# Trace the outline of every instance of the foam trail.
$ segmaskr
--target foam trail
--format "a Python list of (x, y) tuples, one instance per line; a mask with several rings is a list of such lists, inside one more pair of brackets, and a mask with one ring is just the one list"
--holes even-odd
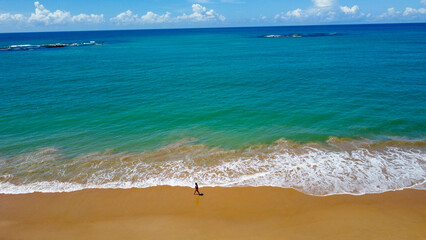
[(272, 186), (295, 189), (308, 194), (320, 196), (338, 194), (354, 194), (377, 193), (407, 188), (425, 189), (426, 171), (426, 155), (424, 142), (389, 142), (366, 144), (353, 141), (330, 140), (327, 146), (312, 144), (299, 145), (285, 140), (281, 140), (269, 146), (256, 146), (243, 150), (226, 150), (207, 147), (203, 145), (189, 145), (184, 142), (170, 145), (152, 152), (134, 153), (94, 153), (68, 159), (56, 148), (46, 148), (9, 159), (0, 159), (0, 193), (65, 192), (91, 188), (142, 188), (162, 185), (179, 186), (192, 186), (196, 180), (203, 186)]
[(40, 49), (45, 49), (58, 48), (69, 47), (88, 46), (97, 45), (101, 45), (104, 43), (93, 41), (88, 41), (90, 42), (86, 42), (76, 43), (78, 42), (72, 43), (63, 43), (43, 44), (35, 45), (29, 44), (25, 44), (17, 45), (15, 44), (7, 46), (0, 47), (0, 50), (7, 51), (24, 51)]
[(311, 33), (305, 34), (297, 33), (294, 33), (290, 34), (286, 34), (282, 35), (276, 34), (272, 34), (261, 36), (264, 38), (294, 38), (311, 37), (323, 37), (340, 35), (341, 34), (333, 33)]

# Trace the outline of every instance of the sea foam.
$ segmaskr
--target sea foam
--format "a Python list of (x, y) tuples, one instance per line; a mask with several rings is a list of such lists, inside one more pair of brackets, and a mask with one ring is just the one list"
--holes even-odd
[(87, 42), (83, 42), (77, 43), (79, 42), (69, 43), (59, 43), (39, 44), (18, 44), (20, 45), (15, 44), (7, 46), (0, 46), (0, 50), (7, 51), (24, 51), (42, 49), (49, 49), (56, 48), (71, 47), (86, 46), (97, 45), (101, 45), (104, 43), (94, 41), (91, 41)]
[(267, 38), (294, 38), (311, 37), (319, 37), (336, 36), (341, 34), (335, 33), (304, 33), (306, 34), (298, 33), (293, 33), (291, 34), (286, 34), (282, 35), (276, 34), (271, 34), (265, 35), (262, 37)]
[(329, 141), (328, 145), (312, 144), (298, 144), (284, 140), (280, 140), (273, 144), (255, 146), (242, 150), (227, 150), (216, 148), (210, 148), (204, 145), (193, 145), (182, 142), (172, 144), (154, 151), (138, 153), (114, 153), (110, 151), (102, 153), (93, 153), (72, 158), (66, 158), (58, 148), (43, 148), (34, 152), (0, 160), (0, 193), (12, 194), (36, 192), (66, 192), (92, 188), (141, 188), (164, 185), (177, 186), (192, 186), (194, 182), (199, 182), (201, 186), (241, 187), (246, 186), (271, 186), (294, 189), (308, 194), (320, 196), (338, 194), (349, 194), (358, 195), (368, 193), (377, 193), (408, 188), (424, 189), (426, 176), (426, 155), (424, 142), (395, 142), (363, 143), (350, 140)]

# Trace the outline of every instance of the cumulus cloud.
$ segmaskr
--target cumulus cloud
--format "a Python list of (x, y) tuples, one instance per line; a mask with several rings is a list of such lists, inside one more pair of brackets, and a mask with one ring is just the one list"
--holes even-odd
[(336, 1), (334, 0), (313, 0), (314, 3), (316, 7), (322, 8), (331, 7), (335, 5)]
[(47, 9), (41, 4), (38, 1), (34, 2), (35, 10), (27, 20), (30, 23), (42, 23), (46, 25), (56, 24), (75, 23), (75, 22), (80, 23), (99, 23), (104, 22), (104, 18), (103, 14), (99, 15), (93, 14), (87, 15), (89, 14), (81, 14), (72, 16), (70, 12), (59, 10), (53, 12)]
[(426, 9), (424, 8), (415, 9), (410, 7), (407, 7), (403, 13), (403, 16), (418, 15), (426, 14)]
[(137, 14), (133, 14), (133, 12), (129, 10), (126, 11), (119, 14), (115, 17), (111, 18), (110, 21), (115, 22), (118, 24), (129, 24), (134, 23), (137, 21), (139, 21), (139, 17)]
[(52, 12), (48, 10), (41, 4), (37, 1), (35, 3), (34, 1), (35, 11), (28, 19), (28, 22), (40, 22), (46, 24), (46, 25), (51, 24), (58, 24), (66, 22), (70, 20), (71, 16), (72, 15), (68, 12), (57, 10), (54, 12)]
[(5, 13), (0, 15), (0, 23), (9, 22), (21, 23), (36, 24), (52, 25), (56, 24), (79, 23), (99, 23), (104, 22), (104, 18), (103, 14), (99, 15), (93, 14), (88, 15), (88, 14), (71, 15), (71, 13), (66, 11), (58, 10), (52, 12), (44, 7), (39, 1), (34, 2), (35, 10), (28, 18), (22, 14), (15, 14)]
[[(88, 14), (83, 13), (76, 15), (72, 15), (69, 11), (59, 10), (51, 11), (38, 1), (34, 1), (35, 10), (31, 15), (27, 16), (22, 14), (2, 13), (0, 15), (0, 24), (5, 24), (9, 25), (18, 23), (25, 26), (40, 25), (48, 26), (50, 25), (71, 24), (76, 23), (97, 24), (105, 22), (104, 15)], [(139, 15), (129, 10), (121, 13), (116, 16), (109, 19), (110, 22), (118, 25), (137, 24), (153, 24), (179, 22), (195, 22), (218, 21), (225, 21), (225, 17), (223, 15), (216, 13), (213, 9), (209, 9), (197, 3), (192, 4), (192, 12), (174, 17), (172, 17), (170, 11), (163, 14), (158, 14), (151, 11), (146, 12), (144, 15)], [(201, 2), (206, 2), (205, 0), (201, 0)]]
[(244, 1), (236, 0), (221, 0), (222, 3), (226, 3), (237, 4), (244, 4), (245, 2)]
[(169, 12), (167, 12), (164, 14), (160, 15), (150, 11), (145, 14), (146, 15), (140, 16), (129, 10), (125, 12), (118, 14), (117, 16), (110, 19), (112, 23), (113, 22), (117, 24), (142, 24), (165, 23), (176, 22), (189, 21), (194, 22), (217, 21), (224, 21), (225, 17), (217, 13), (212, 9), (209, 10), (205, 7), (199, 4), (192, 4), (192, 14), (184, 14), (173, 18)]
[(0, 23), (11, 22), (23, 22), (27, 19), (26, 18), (23, 14), (19, 14), (3, 13), (4, 14), (0, 14)]
[(216, 13), (213, 9), (207, 10), (206, 8), (199, 4), (193, 4), (192, 7), (192, 13), (188, 15), (184, 14), (175, 18), (178, 20), (189, 20), (195, 22), (199, 22), (212, 20), (216, 20), (225, 21), (225, 17), (222, 15)]
[(426, 18), (426, 8), (419, 8), (417, 9), (409, 7), (406, 7), (405, 10), (397, 10), (394, 8), (388, 8), (386, 12), (382, 14), (377, 17), (377, 20), (393, 20), (391, 19), (400, 20), (414, 20), (418, 19), (422, 20)]
[(169, 12), (164, 13), (166, 14), (160, 15), (156, 14), (150, 11), (141, 17), (142, 22), (147, 23), (161, 23), (170, 21), (171, 17)]
[(104, 16), (103, 14), (99, 15), (93, 14), (88, 15), (86, 14), (78, 14), (80, 15), (72, 16), (72, 19), (71, 17), (72, 22), (85, 23), (92, 23), (96, 24), (97, 23), (101, 23), (105, 21)]
[(370, 14), (365, 14), (361, 12), (359, 6), (355, 5), (351, 7), (347, 6), (339, 6), (337, 0), (311, 0), (314, 4), (312, 7), (305, 9), (298, 8), (294, 10), (283, 12), (275, 16), (275, 20), (279, 21), (294, 22), (304, 22), (302, 23), (311, 22), (319, 23), (322, 22), (345, 21), (356, 19), (366, 18), (370, 17)]
[[(351, 10), (353, 9), (345, 6), (344, 9), (338, 9), (336, 0), (313, 0), (314, 6), (308, 9), (304, 9), (298, 8), (294, 10), (288, 11), (285, 13), (278, 14), (275, 16), (275, 20), (281, 20), (290, 22), (295, 21), (303, 22), (309, 20), (319, 22), (330, 22), (336, 20), (340, 13), (347, 9)], [(354, 6), (355, 11), (358, 11), (358, 7)]]
[(298, 8), (297, 9), (289, 11), (288, 12), (275, 15), (275, 20), (280, 20), (292, 22), (293, 21), (297, 21), (302, 22), (307, 20), (308, 19), (315, 19), (323, 21), (332, 21), (334, 18), (335, 12), (333, 11), (326, 11), (319, 8), (302, 9)]
[(298, 8), (299, 9), (296, 9), (292, 11), (289, 11), (285, 14), (289, 17), (298, 17), (296, 18), (302, 17), (302, 13), (303, 13), (302, 9)]
[(162, 15), (157, 14), (150, 11), (145, 14), (146, 15), (139, 16), (138, 14), (134, 14), (132, 11), (128, 10), (127, 11), (119, 14), (115, 17), (111, 18), (110, 21), (115, 23), (119, 25), (134, 24), (160, 23), (167, 22), (171, 21), (170, 13), (168, 12)]
[[(303, 23), (312, 22), (318, 23), (323, 22), (348, 21), (352, 21), (356, 19), (359, 21), (401, 21), (401, 22), (413, 20), (426, 20), (426, 8), (415, 8), (407, 7), (402, 10), (397, 10), (393, 8), (388, 8), (386, 12), (380, 15), (372, 16), (370, 13), (366, 14), (361, 11), (358, 5), (351, 6), (340, 6), (337, 0), (312, 0), (314, 5), (310, 8), (304, 9), (299, 8), (278, 14), (275, 16), (275, 20), (290, 22), (299, 22)], [(426, 0), (421, 0), (422, 3), (426, 4)]]
[[(408, 7), (398, 10), (394, 8), (388, 8), (386, 12), (374, 16), (369, 13), (363, 13), (358, 5), (349, 6), (339, 5), (338, 0), (311, 0), (313, 4), (310, 8), (303, 9), (299, 8), (278, 14), (275, 15), (275, 21), (282, 21), (290, 23), (318, 23), (341, 22), (347, 21), (352, 23), (355, 19), (359, 22), (391, 22), (422, 21), (426, 20), (426, 8), (416, 8)], [(421, 3), (426, 4), (426, 0), (419, 0)]]
[(389, 8), (388, 7), (387, 12), (386, 12), (378, 16), (378, 18), (392, 18), (400, 15), (401, 13), (401, 11), (394, 10), (396, 9), (394, 8)]
[(346, 14), (355, 14), (359, 11), (359, 7), (356, 5), (354, 5), (354, 6), (350, 8), (351, 7), (345, 6), (340, 6), (341, 11), (345, 13)]

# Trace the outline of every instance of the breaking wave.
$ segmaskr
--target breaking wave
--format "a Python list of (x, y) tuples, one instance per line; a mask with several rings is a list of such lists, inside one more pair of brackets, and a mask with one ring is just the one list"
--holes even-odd
[(155, 150), (138, 153), (116, 153), (111, 150), (103, 152), (87, 154), (71, 158), (64, 155), (61, 150), (53, 147), (39, 149), (33, 152), (11, 157), (0, 157), (0, 193), (12, 194), (38, 192), (66, 192), (90, 188), (141, 188), (164, 185), (177, 186), (192, 186), (194, 182), (199, 182), (201, 186), (220, 186), (224, 187), (241, 186), (271, 186), (294, 189), (312, 195), (354, 194), (377, 193), (407, 188), (425, 189), (426, 171), (426, 141), (395, 141), (373, 142), (366, 140), (354, 140), (330, 138), (327, 144), (312, 143), (300, 144), (282, 139), (270, 145), (256, 145), (242, 150), (228, 150), (193, 144), (189, 141), (181, 141)]
[(101, 45), (104, 43), (93, 41), (88, 41), (90, 42), (74, 43), (64, 43), (44, 44), (34, 45), (30, 44), (12, 45), (0, 47), (0, 50), (7, 51), (24, 51), (40, 49), (49, 49), (56, 48), (71, 47), (88, 46), (97, 45)]
[(287, 34), (283, 35), (273, 34), (261, 36), (264, 38), (293, 38), (310, 37), (319, 37), (336, 36), (341, 34), (335, 33), (315, 33), (303, 34), (297, 33), (293, 33), (291, 34)]

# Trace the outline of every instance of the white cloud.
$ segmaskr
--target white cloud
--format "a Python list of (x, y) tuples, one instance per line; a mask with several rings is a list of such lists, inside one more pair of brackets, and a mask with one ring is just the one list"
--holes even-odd
[(111, 22), (114, 22), (118, 24), (129, 24), (137, 22), (139, 18), (137, 14), (132, 14), (134, 13), (130, 10), (125, 11), (127, 12), (123, 12), (117, 15), (117, 16), (110, 19)]
[(104, 17), (103, 14), (99, 15), (91, 14), (90, 15), (84, 14), (80, 14), (73, 17), (70, 12), (59, 10), (52, 12), (44, 7), (44, 6), (37, 1), (33, 3), (35, 7), (35, 12), (31, 14), (27, 21), (30, 23), (44, 23), (45, 25), (58, 24), (72, 23), (76, 22), (81, 23), (100, 23), (104, 21)]
[(302, 17), (302, 9), (298, 8), (299, 9), (296, 9), (292, 11), (289, 11), (285, 14), (289, 17)]
[(35, 11), (28, 19), (28, 22), (33, 23), (33, 22), (38, 23), (36, 22), (47, 24), (45, 25), (53, 24), (57, 24), (64, 23), (70, 21), (72, 15), (68, 12), (57, 10), (54, 12), (52, 12), (48, 10), (41, 4), (37, 1), (35, 3), (34, 1)]
[(311, 18), (323, 19), (328, 19), (328, 21), (332, 20), (333, 16), (335, 13), (333, 9), (334, 5), (336, 4), (336, 0), (312, 0), (314, 6), (307, 9), (303, 9), (299, 8), (292, 10), (288, 11), (285, 13), (283, 12), (274, 16), (275, 20), (294, 21), (300, 21), (305, 20)]
[(382, 14), (377, 17), (377, 20), (402, 20), (400, 21), (407, 20), (414, 20), (425, 19), (426, 15), (426, 8), (421, 8), (417, 9), (409, 7), (406, 7), (405, 10), (396, 10), (393, 8), (388, 8), (386, 12)]
[(321, 8), (331, 7), (334, 6), (336, 1), (334, 0), (312, 0), (314, 3), (316, 7)]
[[(274, 16), (275, 21), (282, 21), (290, 23), (314, 24), (336, 22), (353, 22), (355, 19), (358, 22), (396, 22), (419, 21), (426, 21), (426, 8), (418, 8), (406, 7), (405, 9), (399, 10), (392, 8), (388, 8), (387, 11), (379, 15), (374, 15), (362, 12), (358, 5), (351, 6), (353, 7), (338, 4), (338, 0), (310, 0), (314, 3), (312, 7), (305, 9), (299, 8), (278, 14)], [(421, 3), (426, 4), (426, 0), (420, 0)]]
[(347, 6), (340, 6), (341, 11), (345, 13), (346, 14), (352, 14), (352, 15), (357, 13), (359, 11), (359, 7), (356, 5), (355, 5), (351, 8)]
[(26, 21), (26, 17), (22, 14), (16, 14), (6, 13), (2, 13), (4, 14), (0, 14), (0, 25), (1, 23), (10, 22), (24, 22)]
[(321, 8), (313, 7), (315, 8), (304, 9), (300, 9), (300, 8), (284, 13), (278, 14), (275, 16), (275, 20), (280, 20), (292, 22), (293, 21), (300, 22), (305, 21), (309, 21), (309, 20), (317, 22), (330, 22), (336, 19), (337, 14), (335, 10), (333, 9), (325, 8)]
[(143, 23), (158, 23), (169, 22), (171, 18), (170, 17), (170, 13), (168, 12), (164, 13), (166, 14), (160, 15), (156, 14), (150, 11), (151, 12), (148, 12), (140, 18)]
[(426, 14), (426, 9), (424, 8), (415, 9), (410, 7), (407, 7), (403, 13), (403, 16), (408, 16), (417, 15)]
[(226, 3), (237, 4), (244, 4), (245, 2), (244, 1), (236, 0), (221, 0), (222, 3)]
[(184, 20), (189, 20), (193, 22), (200, 22), (212, 20), (217, 20), (224, 21), (226, 18), (222, 15), (216, 13), (213, 9), (207, 10), (206, 8), (199, 4), (193, 4), (192, 7), (192, 13), (188, 15), (184, 14), (175, 18), (179, 21)]
[(268, 17), (262, 14), (261, 14), (257, 17), (250, 18), (250, 21), (253, 22), (258, 23), (267, 22), (269, 20)]
[[(39, 1), (34, 2), (35, 10), (29, 17), (22, 14), (2, 13), (0, 15), (0, 24), (22, 24), (30, 26), (35, 24), (48, 25), (70, 24), (77, 23), (99, 24), (105, 22), (104, 15), (88, 14), (80, 13), (82, 14), (74, 15), (67, 11), (59, 10), (52, 11), (46, 8)], [(172, 18), (171, 13), (167, 12), (163, 14), (159, 14), (149, 11), (144, 15), (138, 15), (129, 10), (109, 19), (109, 21), (118, 25), (135, 24), (151, 24), (160, 23), (183, 22), (187, 21), (192, 22), (221, 21), (225, 21), (225, 17), (223, 15), (216, 13), (213, 9), (209, 9), (199, 4), (192, 4), (192, 12), (189, 14), (183, 14)]]
[(105, 21), (104, 19), (104, 15), (103, 14), (99, 15), (93, 14), (88, 15), (86, 14), (78, 14), (80, 15), (72, 16), (72, 19), (71, 17), (72, 22), (83, 23), (101, 23)]
[(401, 11), (398, 11), (393, 8), (389, 8), (388, 7), (387, 12), (386, 12), (378, 16), (378, 18), (392, 18), (400, 15), (401, 13)]
[(111, 18), (110, 21), (119, 24), (144, 24), (165, 23), (185, 21), (197, 22), (212, 21), (225, 21), (225, 16), (218, 14), (212, 9), (209, 10), (205, 7), (199, 4), (192, 4), (192, 14), (184, 14), (176, 17), (172, 17), (169, 11), (162, 15), (160, 15), (150, 11), (144, 15), (139, 17), (138, 15), (129, 10), (125, 12), (119, 14), (115, 17)]
[[(426, 8), (415, 8), (407, 7), (402, 10), (397, 10), (394, 8), (388, 8), (386, 12), (375, 16), (369, 13), (363, 13), (358, 5), (351, 6), (342, 6), (338, 4), (338, 0), (311, 0), (315, 4), (311, 7), (306, 9), (299, 8), (278, 14), (274, 16), (275, 21), (283, 21), (289, 23), (299, 23), (308, 24), (312, 23), (316, 24), (320, 23), (339, 22), (345, 22), (357, 20), (361, 22), (393, 21), (397, 22), (426, 20)], [(426, 0), (420, 0), (422, 3), (426, 4)]]
[(143, 24), (156, 23), (171, 22), (172, 18), (170, 17), (170, 13), (168, 12), (162, 15), (157, 14), (150, 11), (146, 13), (146, 14), (139, 17), (138, 14), (134, 14), (131, 10), (126, 10), (128, 11), (119, 14), (115, 17), (111, 18), (110, 21), (115, 23), (119, 25), (134, 24)]
[(34, 2), (35, 10), (28, 18), (22, 14), (15, 14), (5, 13), (0, 15), (0, 23), (12, 21), (16, 23), (40, 24), (49, 25), (56, 24), (79, 23), (99, 23), (104, 22), (104, 18), (103, 14), (99, 15), (93, 14), (81, 14), (73, 16), (70, 12), (59, 10), (53, 12), (45, 8), (39, 1)]

